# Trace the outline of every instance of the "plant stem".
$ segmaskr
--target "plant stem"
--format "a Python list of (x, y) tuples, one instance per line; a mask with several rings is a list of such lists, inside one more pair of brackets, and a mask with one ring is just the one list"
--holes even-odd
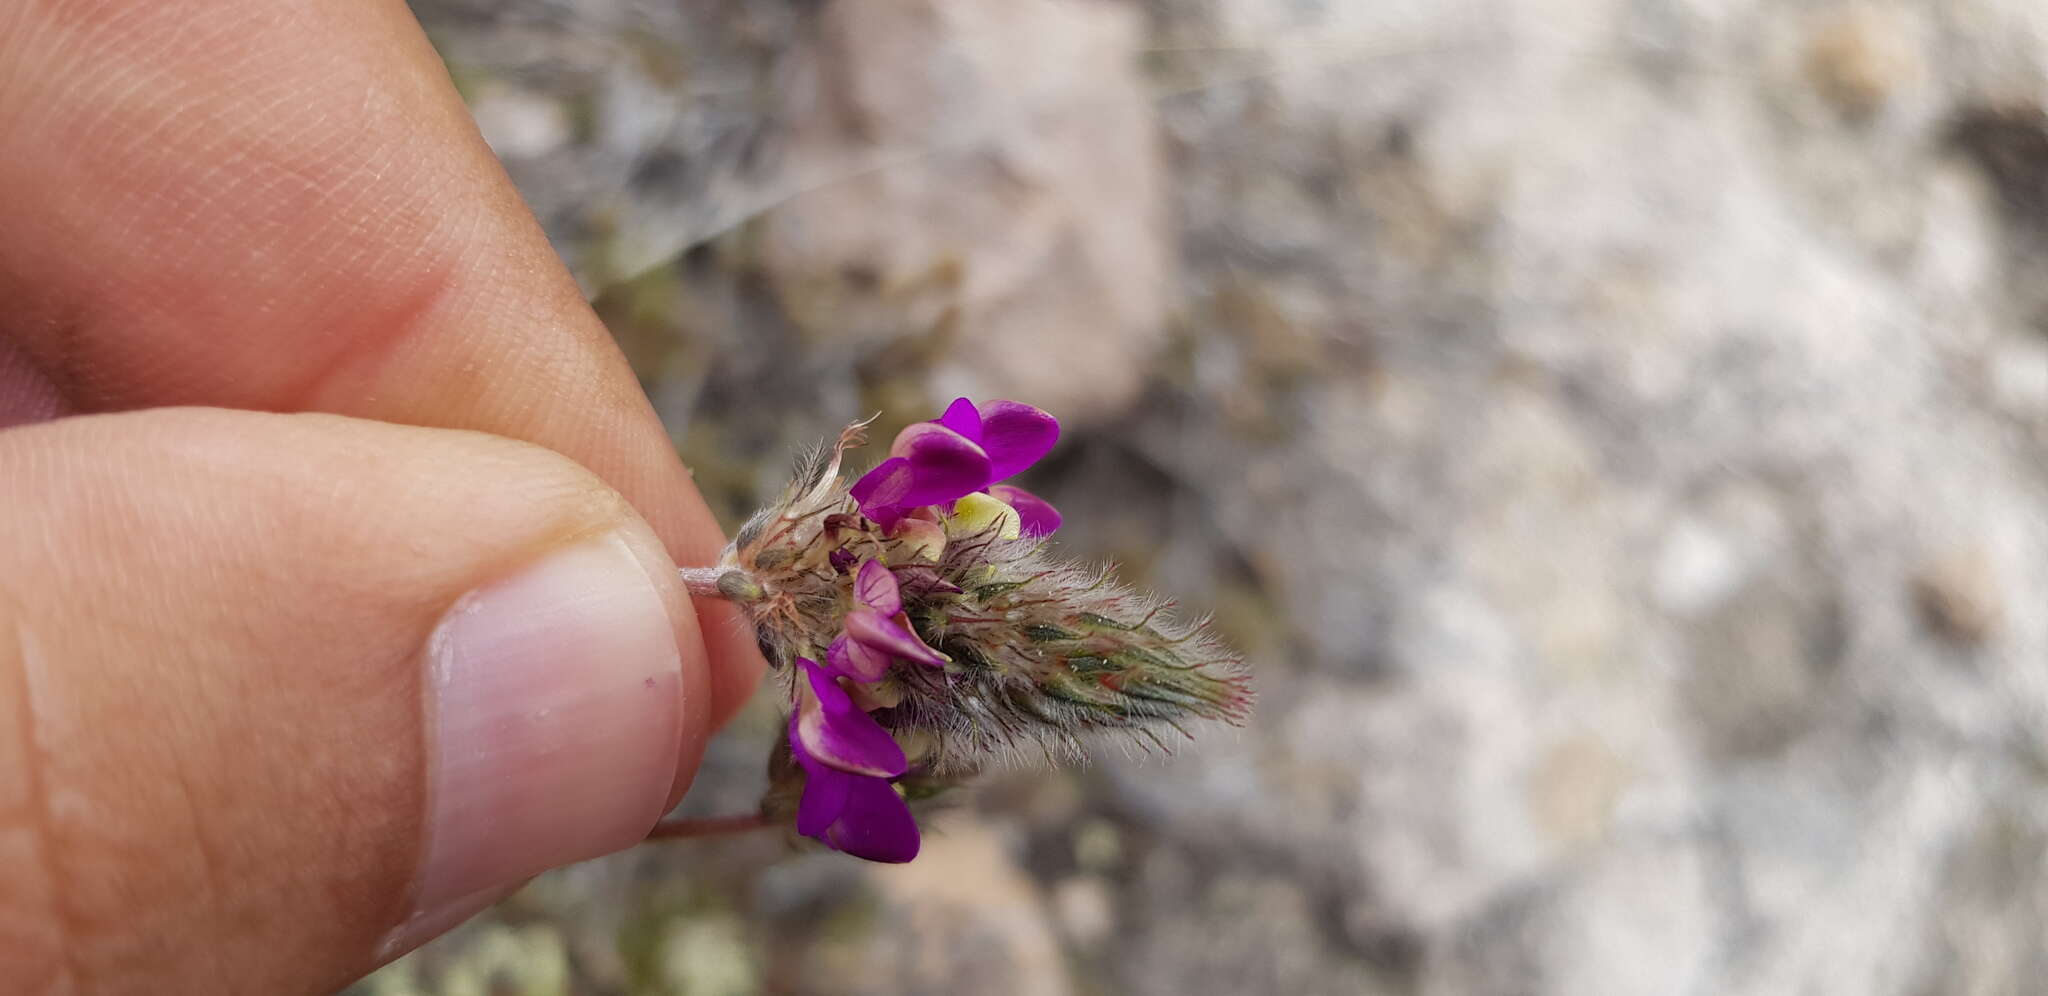
[(770, 825), (760, 813), (751, 813), (705, 818), (680, 818), (661, 821), (651, 830), (646, 839), (650, 841), (728, 836), (766, 828)]
[(728, 596), (719, 588), (718, 581), (724, 570), (717, 567), (684, 567), (679, 569), (679, 573), (691, 595), (724, 598)]

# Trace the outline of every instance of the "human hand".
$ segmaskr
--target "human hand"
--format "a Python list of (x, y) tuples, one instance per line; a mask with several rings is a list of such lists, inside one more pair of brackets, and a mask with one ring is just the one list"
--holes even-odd
[(759, 673), (751, 638), (716, 602), (692, 609), (674, 564), (711, 562), (723, 541), (632, 374), (495, 163), (409, 10), (396, 0), (23, 0), (0, 7), (0, 585), (0, 978), (11, 993), (330, 991), (464, 918), (542, 869), (632, 845), (680, 795), (710, 733), (740, 705)]

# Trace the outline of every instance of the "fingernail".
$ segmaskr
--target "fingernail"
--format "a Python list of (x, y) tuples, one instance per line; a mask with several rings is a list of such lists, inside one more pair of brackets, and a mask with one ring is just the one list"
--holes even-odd
[(462, 597), (439, 623), (425, 651), (431, 752), (426, 845), (411, 916), (386, 940), (386, 949), (405, 950), (480, 909), (487, 896), (546, 869), (616, 851), (639, 841), (662, 813), (678, 761), (680, 660), (674, 630), (659, 590), (625, 538), (616, 534), (555, 551), (512, 575)]

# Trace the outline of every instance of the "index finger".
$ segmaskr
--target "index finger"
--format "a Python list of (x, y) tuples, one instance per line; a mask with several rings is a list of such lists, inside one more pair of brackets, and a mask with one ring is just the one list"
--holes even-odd
[[(474, 429), (532, 441), (578, 460), (627, 497), (653, 525), (679, 563), (712, 563), (723, 539), (629, 368), (491, 155), (410, 11), (397, 0), (28, 1), (0, 8), (0, 301), (0, 332), (61, 410), (89, 411), (191, 403), (286, 412), (315, 410), (424, 426)], [(698, 604), (714, 672), (707, 710), (720, 722), (746, 697), (761, 666), (752, 640), (722, 603)]]

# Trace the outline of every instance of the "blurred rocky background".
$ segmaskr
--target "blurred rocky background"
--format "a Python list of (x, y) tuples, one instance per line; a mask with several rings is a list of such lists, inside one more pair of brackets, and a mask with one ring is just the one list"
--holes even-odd
[[(1171, 762), (1111, 751), (1087, 771), (1005, 774), (941, 821), (918, 862), (898, 869), (788, 850), (773, 836), (649, 847), (544, 877), (488, 915), (359, 985), (360, 995), (453, 994), (1874, 994), (1983, 996), (2041, 992), (2048, 961), (2048, 13), (2036, 0), (415, 0), (487, 136), (633, 359), (702, 486), (731, 522), (781, 483), (789, 452), (870, 411), (922, 418), (956, 394), (1028, 399), (1064, 416), (1067, 440), (1028, 483), (1069, 513), (1064, 545), (1210, 612), (1256, 663), (1261, 709), (1246, 730), (1213, 730)], [(760, 703), (717, 748), (685, 808), (707, 814), (751, 806), (776, 718)]]

